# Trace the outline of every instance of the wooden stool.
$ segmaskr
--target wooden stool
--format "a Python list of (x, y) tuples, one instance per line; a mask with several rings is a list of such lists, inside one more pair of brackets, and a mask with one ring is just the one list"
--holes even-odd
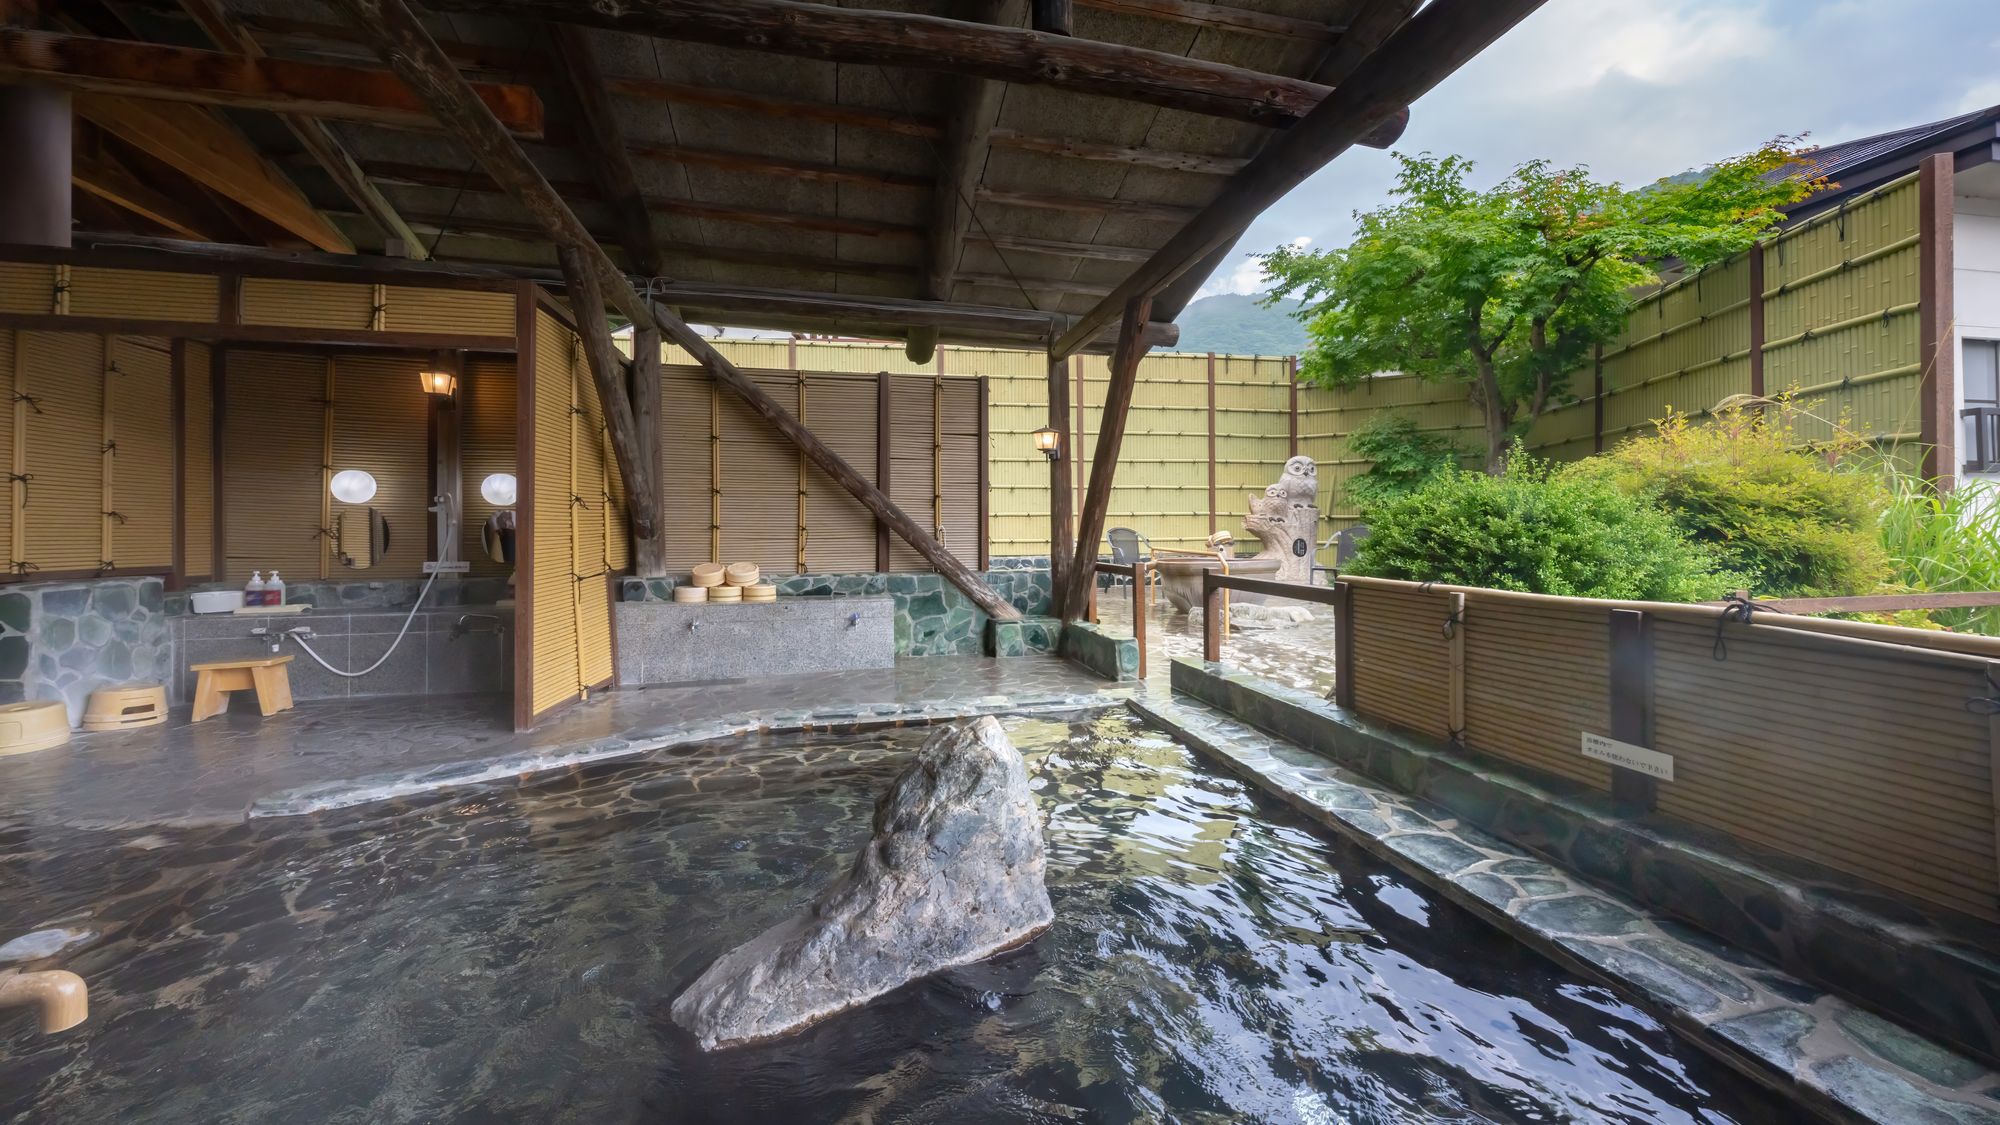
[(192, 721), (197, 722), (227, 711), (229, 702), (228, 693), (254, 689), (262, 715), (267, 716), (293, 707), (287, 665), (294, 659), (290, 654), (256, 659), (210, 662), (191, 665), (190, 670), (199, 673), (194, 697)]
[(109, 686), (95, 690), (90, 694), (81, 724), (85, 731), (98, 732), (153, 725), (166, 722), (167, 706), (165, 687), (161, 684), (136, 682)]

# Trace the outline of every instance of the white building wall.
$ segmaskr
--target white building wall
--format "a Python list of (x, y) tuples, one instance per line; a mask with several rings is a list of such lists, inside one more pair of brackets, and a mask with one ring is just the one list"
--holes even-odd
[[(1955, 333), (1959, 348), (1957, 371), (1964, 371), (1963, 341), (1967, 339), (2000, 340), (2000, 199), (1977, 196), (1959, 196), (1955, 198), (1954, 261)], [(1953, 420), (1956, 425), (1958, 411), (1964, 408), (1964, 386), (1962, 380), (1957, 384)], [(2000, 474), (1981, 474), (1986, 479), (2000, 480)]]

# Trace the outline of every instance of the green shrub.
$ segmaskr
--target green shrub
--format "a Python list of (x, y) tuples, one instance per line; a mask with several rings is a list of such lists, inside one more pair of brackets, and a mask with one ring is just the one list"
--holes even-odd
[(1889, 575), (1889, 560), (1879, 539), (1878, 522), (1889, 497), (1875, 474), (1843, 470), (1837, 465), (1842, 448), (1806, 450), (1793, 430), (1790, 410), (1780, 403), (1763, 411), (1723, 410), (1712, 423), (1694, 427), (1685, 415), (1668, 413), (1655, 434), (1626, 441), (1612, 451), (1577, 464), (1577, 472), (1603, 477), (1630, 495), (1661, 507), (1690, 539), (1709, 548), (1722, 568), (1741, 575), (1744, 586), (1761, 596), (1840, 596), (1875, 592)]
[[(1890, 480), (1891, 500), (1880, 522), (1881, 540), (1892, 566), (1892, 581), (1903, 589), (1921, 593), (2000, 591), (2000, 490), (1990, 481), (1971, 481), (1941, 495), (1919, 478), (1898, 472)], [(1948, 628), (2000, 636), (2000, 607), (1930, 611), (1929, 617)]]
[(1442, 435), (1421, 431), (1414, 420), (1403, 415), (1373, 415), (1350, 436), (1351, 452), (1372, 462), (1371, 468), (1346, 482), (1347, 497), (1359, 509), (1367, 510), (1377, 504), (1410, 493), (1440, 475), (1456, 470), (1461, 452), (1452, 441)]
[(1370, 511), (1371, 534), (1362, 543), (1351, 571), (1357, 574), (1561, 595), (1694, 602), (1720, 597), (1734, 586), (1734, 577), (1720, 572), (1706, 549), (1689, 542), (1665, 514), (1598, 475), (1556, 470), (1515, 450), (1505, 476), (1455, 470), (1439, 475), (1409, 494), (1382, 502)]

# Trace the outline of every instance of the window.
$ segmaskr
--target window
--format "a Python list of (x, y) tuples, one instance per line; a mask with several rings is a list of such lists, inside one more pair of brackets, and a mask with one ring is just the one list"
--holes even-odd
[(1964, 340), (1961, 368), (1963, 403), (1961, 419), (1964, 466), (1965, 472), (2000, 472), (2000, 340)]

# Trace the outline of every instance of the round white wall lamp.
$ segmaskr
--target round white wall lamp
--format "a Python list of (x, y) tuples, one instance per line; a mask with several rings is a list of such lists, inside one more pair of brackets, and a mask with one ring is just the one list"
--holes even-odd
[(334, 498), (344, 503), (353, 504), (366, 503), (375, 496), (377, 489), (376, 479), (366, 471), (349, 469), (335, 473), (330, 482), (330, 491)]
[(487, 503), (499, 508), (508, 508), (514, 506), (517, 500), (517, 479), (512, 473), (495, 473), (484, 478), (480, 485), (480, 494)]

